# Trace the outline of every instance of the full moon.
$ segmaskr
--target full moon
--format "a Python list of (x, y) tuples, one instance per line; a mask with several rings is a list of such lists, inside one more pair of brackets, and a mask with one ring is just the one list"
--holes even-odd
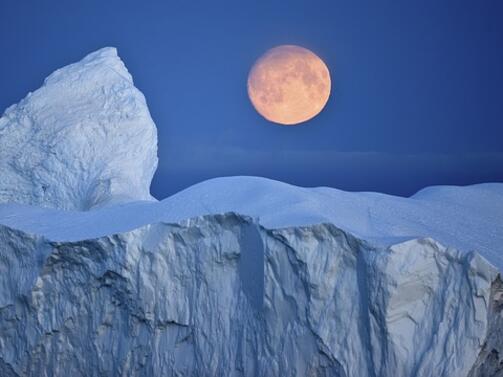
[(255, 62), (249, 74), (247, 85), (249, 97), (254, 107), (263, 117), (272, 122), (284, 125), (295, 125), (306, 121), (314, 117), (324, 108), (330, 95), (331, 83), (329, 71), (326, 65), (319, 57), (309, 50), (295, 45), (282, 45), (269, 50)]

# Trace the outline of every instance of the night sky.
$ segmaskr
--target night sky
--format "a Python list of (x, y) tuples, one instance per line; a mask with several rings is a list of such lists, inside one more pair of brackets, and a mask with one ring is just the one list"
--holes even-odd
[[(79, 60), (90, 52), (105, 46), (115, 46), (133, 76), (136, 85), (145, 95), (159, 134), (159, 166), (151, 192), (160, 199), (207, 178), (232, 175), (254, 175), (267, 177), (303, 186), (329, 186), (347, 190), (378, 191), (401, 195), (410, 195), (424, 186), (436, 184), (467, 184), (503, 180), (503, 0), (334, 1), (157, 1), (45, 1), (0, 0), (0, 112), (40, 86), (44, 78), (57, 68)], [(263, 119), (251, 106), (246, 93), (247, 75), (255, 60), (268, 49), (280, 44), (294, 44), (309, 48), (326, 62), (332, 74), (332, 96), (321, 115), (300, 126), (277, 126)]]

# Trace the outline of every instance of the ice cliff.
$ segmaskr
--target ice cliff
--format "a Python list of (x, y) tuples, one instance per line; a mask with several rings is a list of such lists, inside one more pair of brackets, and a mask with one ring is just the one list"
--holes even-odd
[[(351, 193), (329, 188), (306, 189), (256, 177), (219, 178), (198, 184), (160, 202), (149, 201), (149, 185), (156, 163), (156, 131), (143, 100), (113, 49), (104, 49), (50, 76), (43, 88), (8, 110), (0, 122), (0, 182), (0, 286), (0, 376), (333, 376), (356, 377), (425, 376), (482, 377), (503, 375), (503, 284), (500, 273), (503, 268), (503, 184), (426, 188), (409, 199), (374, 193)], [(39, 100), (30, 99), (42, 90), (49, 90)], [(111, 150), (100, 144), (105, 139), (114, 146)], [(116, 162), (112, 150), (124, 158)]]

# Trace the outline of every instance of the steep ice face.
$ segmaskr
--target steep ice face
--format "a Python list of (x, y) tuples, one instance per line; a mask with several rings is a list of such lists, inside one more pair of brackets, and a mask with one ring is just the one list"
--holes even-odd
[(488, 324), (487, 336), (485, 340), (481, 351), (476, 362), (473, 366), (468, 377), (499, 377), (503, 376), (503, 282), (500, 275), (492, 284), (491, 299), (489, 303)]
[(113, 375), (136, 376), (307, 376), (347, 377), (432, 376), (444, 377), (487, 376), (482, 370), (494, 367), (481, 352), (486, 349), (498, 369), (501, 335), (492, 328), (500, 325), (501, 307), (497, 307), (497, 270), (475, 253), (467, 254), (445, 247), (430, 239), (412, 240), (385, 248), (375, 248), (330, 224), (267, 230), (242, 215), (227, 214), (201, 217), (175, 224), (153, 224), (122, 234), (77, 242), (50, 242), (43, 238), (0, 226), (0, 239), (4, 240), (0, 252), (0, 366), (4, 376), (94, 376)]
[(143, 95), (133, 84), (131, 76), (113, 48), (104, 48), (89, 55), (79, 62), (57, 70), (47, 78), (41, 88), (30, 94), (19, 103), (8, 108), (0, 120), (0, 202), (13, 202), (64, 209), (84, 210), (107, 203), (131, 200), (152, 200), (150, 193), (150, 183), (157, 165), (157, 134)]

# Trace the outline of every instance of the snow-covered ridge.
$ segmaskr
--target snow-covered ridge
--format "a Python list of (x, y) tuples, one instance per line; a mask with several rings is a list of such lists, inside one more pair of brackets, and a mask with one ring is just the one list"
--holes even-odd
[(0, 119), (0, 202), (14, 202), (55, 208), (83, 210), (108, 203), (135, 200), (152, 200), (149, 190), (151, 180), (157, 166), (157, 132), (148, 110), (144, 96), (133, 84), (132, 77), (118, 56), (115, 48), (104, 48), (89, 55), (79, 62), (57, 70), (47, 78), (41, 88), (30, 94), (19, 103), (8, 108)]
[(100, 208), (88, 212), (64, 211), (12, 204), (0, 205), (0, 223), (58, 241), (76, 241), (124, 232), (146, 225), (160, 222), (175, 223), (185, 219), (202, 215), (234, 212), (253, 217), (261, 224), (270, 229), (326, 223), (330, 223), (360, 238), (377, 245), (388, 246), (404, 240), (428, 237), (466, 252), (477, 251), (499, 269), (503, 271), (503, 184), (498, 183), (484, 184), (463, 187), (441, 186), (425, 189), (410, 198), (399, 197), (377, 193), (355, 193), (329, 188), (303, 188), (259, 177), (225, 177), (202, 182), (160, 202), (132, 202)]

